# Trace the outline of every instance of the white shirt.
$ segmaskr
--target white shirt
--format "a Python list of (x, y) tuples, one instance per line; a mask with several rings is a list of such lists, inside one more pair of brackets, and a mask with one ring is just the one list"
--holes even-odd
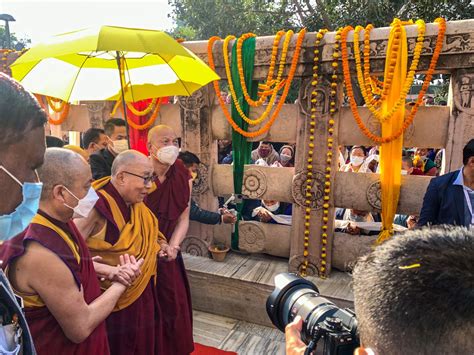
[(474, 190), (466, 186), (465, 186), (463, 178), (463, 169), (464, 168), (460, 169), (457, 177), (453, 183), (453, 185), (459, 185), (463, 187), (464, 196), (465, 196), (466, 203), (471, 214), (471, 225), (474, 224), (474, 218), (473, 209), (471, 201), (470, 194), (474, 194)]

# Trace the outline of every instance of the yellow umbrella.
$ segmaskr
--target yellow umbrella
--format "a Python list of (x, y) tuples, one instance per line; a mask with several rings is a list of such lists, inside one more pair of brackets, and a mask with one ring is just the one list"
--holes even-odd
[[(13, 77), (20, 81), (26, 88), (34, 93), (59, 98), (68, 102), (91, 100), (118, 100), (122, 96), (128, 103), (150, 98), (177, 95), (190, 95), (199, 88), (219, 78), (203, 61), (162, 31), (105, 26), (99, 28), (80, 30), (55, 36), (47, 42), (34, 46), (11, 65)], [(121, 94), (126, 86), (125, 95)]]

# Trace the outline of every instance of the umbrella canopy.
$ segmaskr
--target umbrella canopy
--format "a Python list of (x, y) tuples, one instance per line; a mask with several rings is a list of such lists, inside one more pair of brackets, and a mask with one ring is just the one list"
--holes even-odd
[[(35, 46), (30, 49), (11, 65), (12, 76), (21, 82), (25, 88), (37, 94), (59, 98), (68, 102), (92, 100), (119, 100), (125, 85), (125, 101), (134, 102), (144, 99), (175, 95), (187, 96), (208, 83), (220, 78), (203, 61), (164, 32), (155, 30), (137, 29), (109, 26), (101, 26), (100, 28), (80, 30), (55, 36), (50, 40)], [(122, 74), (122, 84), (120, 70)]]

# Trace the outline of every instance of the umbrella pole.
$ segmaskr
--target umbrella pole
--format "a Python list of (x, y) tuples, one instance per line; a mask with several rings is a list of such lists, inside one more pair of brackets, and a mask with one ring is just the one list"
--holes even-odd
[(121, 74), (121, 66), (120, 55), (119, 51), (116, 51), (117, 57), (116, 55), (117, 64), (118, 66), (120, 79), (121, 95), (122, 104), (124, 117), (126, 128), (128, 147), (130, 150), (130, 141), (129, 128), (127, 114), (127, 108), (124, 95), (125, 95), (124, 90), (124, 85), (123, 78)]

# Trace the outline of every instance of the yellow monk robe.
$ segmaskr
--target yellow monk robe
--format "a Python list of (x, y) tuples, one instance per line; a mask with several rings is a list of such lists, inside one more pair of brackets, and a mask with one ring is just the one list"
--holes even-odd
[[(158, 220), (143, 202), (127, 206), (122, 198), (110, 181), (110, 176), (94, 182), (93, 187), (98, 191), (99, 200), (94, 208), (106, 219), (106, 227), (86, 241), (92, 255), (102, 257), (104, 263), (114, 266), (118, 265), (120, 255), (127, 254), (144, 259), (140, 277), (126, 291), (119, 300), (113, 312), (107, 320), (109, 342), (112, 354), (150, 354), (155, 353), (156, 341), (160, 335), (155, 333), (162, 330), (154, 324), (159, 317), (159, 309), (156, 305), (155, 285), (157, 268), (157, 259), (161, 241), (165, 241), (164, 237), (159, 231)], [(107, 281), (101, 284), (105, 289), (111, 284)]]

